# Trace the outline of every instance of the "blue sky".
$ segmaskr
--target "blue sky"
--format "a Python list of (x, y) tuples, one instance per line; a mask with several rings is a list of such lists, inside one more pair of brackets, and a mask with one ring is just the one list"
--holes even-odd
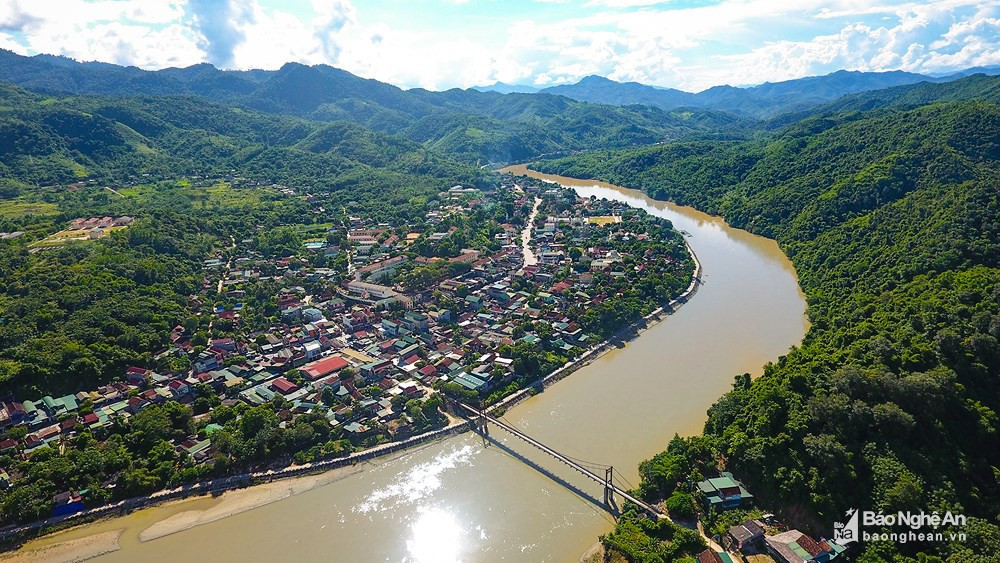
[(208, 62), (223, 68), (279, 68), (284, 62), (323, 63), (401, 86), (440, 89), (488, 84), (497, 81), (543, 86), (574, 81), (591, 74), (695, 91), (719, 84), (745, 85), (828, 73), (840, 69), (874, 71), (897, 69), (937, 74), (969, 67), (1000, 64), (1000, 0), (943, 0), (926, 2), (899, 0), (345, 0), (4, 0), (0, 6), (0, 47), (24, 54), (47, 53), (154, 69)]

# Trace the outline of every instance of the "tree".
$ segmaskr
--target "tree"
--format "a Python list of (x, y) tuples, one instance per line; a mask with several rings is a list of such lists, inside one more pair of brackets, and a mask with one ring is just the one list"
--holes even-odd
[(695, 515), (694, 506), (694, 501), (691, 495), (680, 491), (674, 491), (666, 501), (666, 506), (668, 511), (673, 518), (684, 520), (693, 519)]

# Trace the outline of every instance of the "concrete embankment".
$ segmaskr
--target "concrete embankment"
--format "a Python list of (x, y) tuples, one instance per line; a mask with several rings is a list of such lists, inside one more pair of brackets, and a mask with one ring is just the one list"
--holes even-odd
[(364, 462), (438, 439), (464, 432), (470, 428), (470, 422), (461, 420), (442, 428), (405, 439), (401, 441), (389, 443), (339, 458), (288, 467), (283, 469), (240, 474), (211, 480), (161, 491), (145, 496), (132, 498), (73, 514), (51, 518), (0, 531), (0, 541), (10, 540), (48, 528), (65, 526), (117, 515), (167, 502), (200, 495), (215, 494), (256, 484), (331, 470)]
[[(586, 366), (615, 347), (613, 343), (621, 337), (636, 329), (636, 324), (624, 329), (610, 339), (589, 349), (576, 359), (572, 360), (526, 387), (506, 397), (488, 408), (489, 413), (505, 410), (534, 395), (536, 388), (544, 388), (566, 377), (581, 368)], [(689, 286), (679, 296), (668, 303), (667, 308), (661, 307), (656, 309), (644, 317), (639, 332), (662, 320), (664, 315), (669, 315), (675, 311), (692, 297), (697, 291), (701, 283), (702, 271), (702, 266), (694, 251), (685, 241), (686, 246), (695, 264), (695, 269)]]
[[(401, 451), (425, 443), (470, 430), (475, 422), (461, 420), (443, 428), (338, 458), (288, 467), (283, 469), (239, 474), (156, 492), (150, 495), (128, 499), (70, 515), (51, 518), (32, 523), (0, 530), (0, 541), (12, 541), (49, 528), (70, 526), (96, 519), (105, 518), (156, 505), (189, 497), (211, 494), (215, 495), (227, 491), (283, 479), (328, 471), (364, 462)], [(612, 342), (634, 331), (636, 325), (625, 329), (610, 340), (597, 345), (547, 375), (490, 407), (490, 413), (500, 409), (507, 409), (532, 396), (536, 387), (546, 387), (564, 378), (598, 358), (615, 347)], [(659, 308), (645, 316), (640, 326), (648, 326), (662, 319), (664, 315), (673, 312), (697, 292), (702, 274), (701, 264), (692, 249), (687, 246), (695, 263), (695, 270), (688, 288), (665, 308)]]

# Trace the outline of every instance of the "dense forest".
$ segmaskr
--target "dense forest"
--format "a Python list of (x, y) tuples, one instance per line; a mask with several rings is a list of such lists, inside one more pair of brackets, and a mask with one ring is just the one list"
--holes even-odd
[[(1000, 212), (997, 179), (1000, 168), (1000, 107), (996, 106), (997, 78), (971, 77), (962, 85), (976, 101), (937, 101), (924, 85), (901, 99), (932, 102), (918, 107), (892, 107), (807, 118), (759, 141), (683, 143), (616, 153), (601, 153), (534, 164), (539, 170), (579, 177), (594, 177), (647, 191), (650, 195), (722, 214), (731, 224), (777, 239), (795, 264), (809, 305), (810, 330), (802, 344), (766, 368), (761, 378), (737, 377), (733, 389), (710, 408), (703, 438), (677, 442), (642, 468), (644, 495), (665, 499), (688, 475), (727, 467), (747, 482), (766, 508), (775, 509), (804, 529), (827, 535), (847, 509), (953, 511), (971, 516), (968, 542), (947, 544), (868, 542), (861, 561), (911, 561), (921, 552), (951, 561), (990, 561), (1000, 551), (997, 500), (1000, 496), (1000, 393), (996, 392), (1000, 368)], [(943, 99), (955, 99), (956, 85), (937, 90)]]
[[(0, 49), (0, 80), (55, 96), (73, 95), (183, 97), (276, 115), (292, 115), (318, 122), (346, 121), (385, 133), (398, 135), (467, 163), (519, 162), (545, 154), (642, 145), (692, 135), (740, 135), (753, 120), (715, 110), (663, 109), (646, 106), (622, 107), (587, 103), (556, 95), (514, 95), (455, 89), (440, 93), (420, 89), (404, 90), (392, 85), (363, 78), (330, 66), (289, 63), (274, 71), (223, 71), (206, 64), (181, 69), (173, 68), (154, 72), (99, 63), (81, 63), (65, 58), (48, 56), (26, 57)], [(271, 140), (280, 139), (287, 131), (278, 126)], [(210, 139), (193, 146), (202, 148)]]
[[(754, 380), (739, 374), (731, 391), (710, 408), (703, 436), (677, 440), (641, 467), (641, 495), (681, 512), (692, 503), (679, 483), (726, 467), (747, 483), (763, 503), (807, 531), (825, 535), (848, 507), (961, 512), (973, 517), (963, 544), (866, 543), (862, 561), (987, 561), (1000, 550), (1000, 391), (1000, 205), (1000, 79), (978, 75), (942, 84), (922, 83), (857, 94), (763, 123), (716, 111), (670, 111), (644, 106), (601, 106), (552, 95), (406, 91), (328, 67), (290, 64), (272, 73), (228, 73), (206, 65), (153, 72), (49, 57), (24, 58), (0, 50), (0, 78), (31, 89), (0, 83), (0, 232), (25, 231), (25, 237), (0, 243), (0, 387), (8, 395), (68, 392), (110, 380), (129, 364), (153, 365), (171, 327), (187, 322), (186, 300), (203, 283), (202, 260), (228, 247), (232, 237), (248, 237), (266, 255), (301, 245), (301, 230), (327, 230), (304, 197), (287, 197), (274, 183), (319, 196), (331, 215), (407, 220), (422, 215), (440, 191), (456, 184), (492, 187), (497, 178), (474, 164), (512, 161), (584, 150), (603, 150), (534, 164), (541, 171), (608, 180), (724, 216), (732, 224), (778, 240), (797, 268), (812, 325), (804, 341)], [(99, 449), (85, 436), (65, 446), (71, 454), (39, 465), (33, 500), (60, 488), (95, 486), (110, 472), (132, 468), (119, 497), (198, 477), (168, 473), (164, 439), (192, 429), (191, 412), (169, 405), (114, 431), (110, 447)], [(218, 418), (235, 458), (250, 466), (272, 452), (316, 458), (342, 454), (349, 445), (306, 426), (277, 431), (274, 413), (262, 409)], [(690, 533), (627, 514), (605, 543), (635, 559), (666, 559), (701, 545)], [(28, 246), (79, 217), (135, 216), (134, 225), (97, 241), (31, 254)], [(589, 311), (588, 328), (606, 334), (640, 310), (638, 298)], [(51, 507), (8, 496), (4, 508), (26, 521)], [(637, 287), (644, 300), (657, 288)], [(533, 357), (536, 372), (550, 366)]]
[[(440, 191), (456, 184), (485, 185), (496, 181), (484, 172), (430, 151), (411, 141), (378, 133), (347, 122), (321, 123), (210, 104), (188, 97), (138, 98), (48, 97), (0, 84), (0, 232), (26, 231), (27, 236), (0, 244), (0, 387), (29, 396), (75, 391), (109, 381), (130, 364), (155, 365), (151, 355), (163, 348), (170, 329), (186, 319), (187, 298), (202, 286), (202, 260), (230, 245), (231, 237), (249, 237), (322, 221), (302, 198), (286, 196), (269, 184), (276, 181), (316, 195), (339, 217), (341, 211), (377, 218), (405, 220), (419, 216)], [(31, 253), (30, 244), (58, 230), (77, 217), (135, 216), (136, 224), (101, 240)], [(242, 189), (197, 179), (233, 177)]]

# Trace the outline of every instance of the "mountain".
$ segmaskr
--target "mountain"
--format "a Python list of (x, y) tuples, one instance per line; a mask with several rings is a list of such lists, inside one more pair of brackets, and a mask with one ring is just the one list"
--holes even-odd
[(974, 67), (955, 72), (933, 73), (929, 73), (929, 76), (938, 78), (953, 79), (976, 74), (996, 75), (1000, 73), (1000, 65), (994, 65), (992, 66), (982, 66)]
[(516, 84), (512, 85), (501, 82), (497, 82), (488, 86), (481, 86), (473, 87), (472, 89), (483, 92), (491, 91), (503, 94), (514, 93), (535, 93), (540, 90), (534, 86)]
[(782, 113), (806, 109), (848, 94), (928, 81), (946, 80), (901, 71), (879, 72), (838, 71), (827, 75), (763, 84), (751, 87), (716, 86), (695, 94), (673, 89), (662, 89), (633, 82), (621, 83), (598, 76), (589, 76), (574, 84), (546, 88), (540, 92), (562, 95), (573, 99), (597, 103), (620, 105), (642, 104), (655, 106), (668, 111), (686, 107), (726, 111), (759, 118), (773, 117)]
[(193, 96), (170, 96), (123, 98), (92, 96), (64, 98), (44, 97), (10, 85), (0, 85), (0, 103), (5, 109), (0, 118), (0, 176), (35, 185), (67, 183), (90, 178), (122, 183), (133, 181), (143, 173), (155, 177), (173, 177), (181, 175), (224, 175), (234, 168), (263, 181), (334, 185), (350, 175), (379, 175), (386, 185), (399, 181), (414, 185), (452, 185), (455, 181), (477, 183), (480, 174), (476, 168), (442, 156), (404, 138), (376, 132), (350, 122), (326, 123), (209, 103)]
[[(667, 450), (640, 465), (640, 487), (651, 503), (671, 495), (678, 482), (724, 469), (733, 472), (754, 492), (759, 506), (815, 536), (828, 535), (847, 509), (960, 513), (968, 516), (968, 538), (913, 543), (871, 542), (852, 547), (852, 561), (989, 561), (997, 553), (1000, 450), (1000, 391), (995, 384), (1000, 367), (1000, 210), (996, 179), (1000, 169), (1000, 78), (978, 75), (945, 84), (925, 83), (856, 95), (856, 102), (882, 95), (878, 103), (906, 105), (814, 115), (752, 141), (683, 143), (578, 156), (533, 164), (539, 170), (645, 188), (650, 195), (720, 214), (733, 225), (776, 239), (792, 260), (808, 302), (810, 328), (802, 343), (765, 368), (758, 379), (737, 375), (732, 390), (711, 406), (702, 437), (672, 440)], [(629, 549), (661, 545), (623, 517), (609, 543)], [(718, 534), (747, 515), (738, 511), (730, 518), (708, 514), (705, 527)]]
[(852, 94), (802, 111), (787, 113), (767, 122), (766, 126), (770, 128), (779, 128), (811, 117), (844, 115), (850, 112), (868, 112), (873, 110), (896, 111), (934, 103), (973, 100), (979, 100), (1000, 105), (1000, 77), (983, 74), (974, 74), (945, 82), (922, 82), (914, 84)]
[(636, 104), (649, 105), (663, 109), (673, 109), (679, 107), (696, 105), (696, 95), (673, 89), (662, 89), (633, 82), (621, 83), (602, 77), (593, 75), (584, 78), (575, 84), (555, 86), (543, 89), (542, 93), (561, 95), (577, 100), (616, 105), (629, 105)]
[(406, 90), (329, 66), (288, 63), (274, 71), (223, 71), (207, 64), (151, 71), (100, 63), (80, 63), (61, 57), (40, 56), (26, 57), (0, 50), (0, 79), (49, 95), (86, 94), (123, 97), (186, 95), (272, 114), (291, 115), (315, 121), (350, 121), (381, 132), (401, 135), (470, 163), (513, 162), (566, 151), (632, 146), (681, 138), (690, 135), (739, 135), (751, 121), (712, 110), (671, 112), (649, 107), (624, 107), (592, 104), (554, 95), (488, 92), (456, 89), (440, 92), (419, 89)]

